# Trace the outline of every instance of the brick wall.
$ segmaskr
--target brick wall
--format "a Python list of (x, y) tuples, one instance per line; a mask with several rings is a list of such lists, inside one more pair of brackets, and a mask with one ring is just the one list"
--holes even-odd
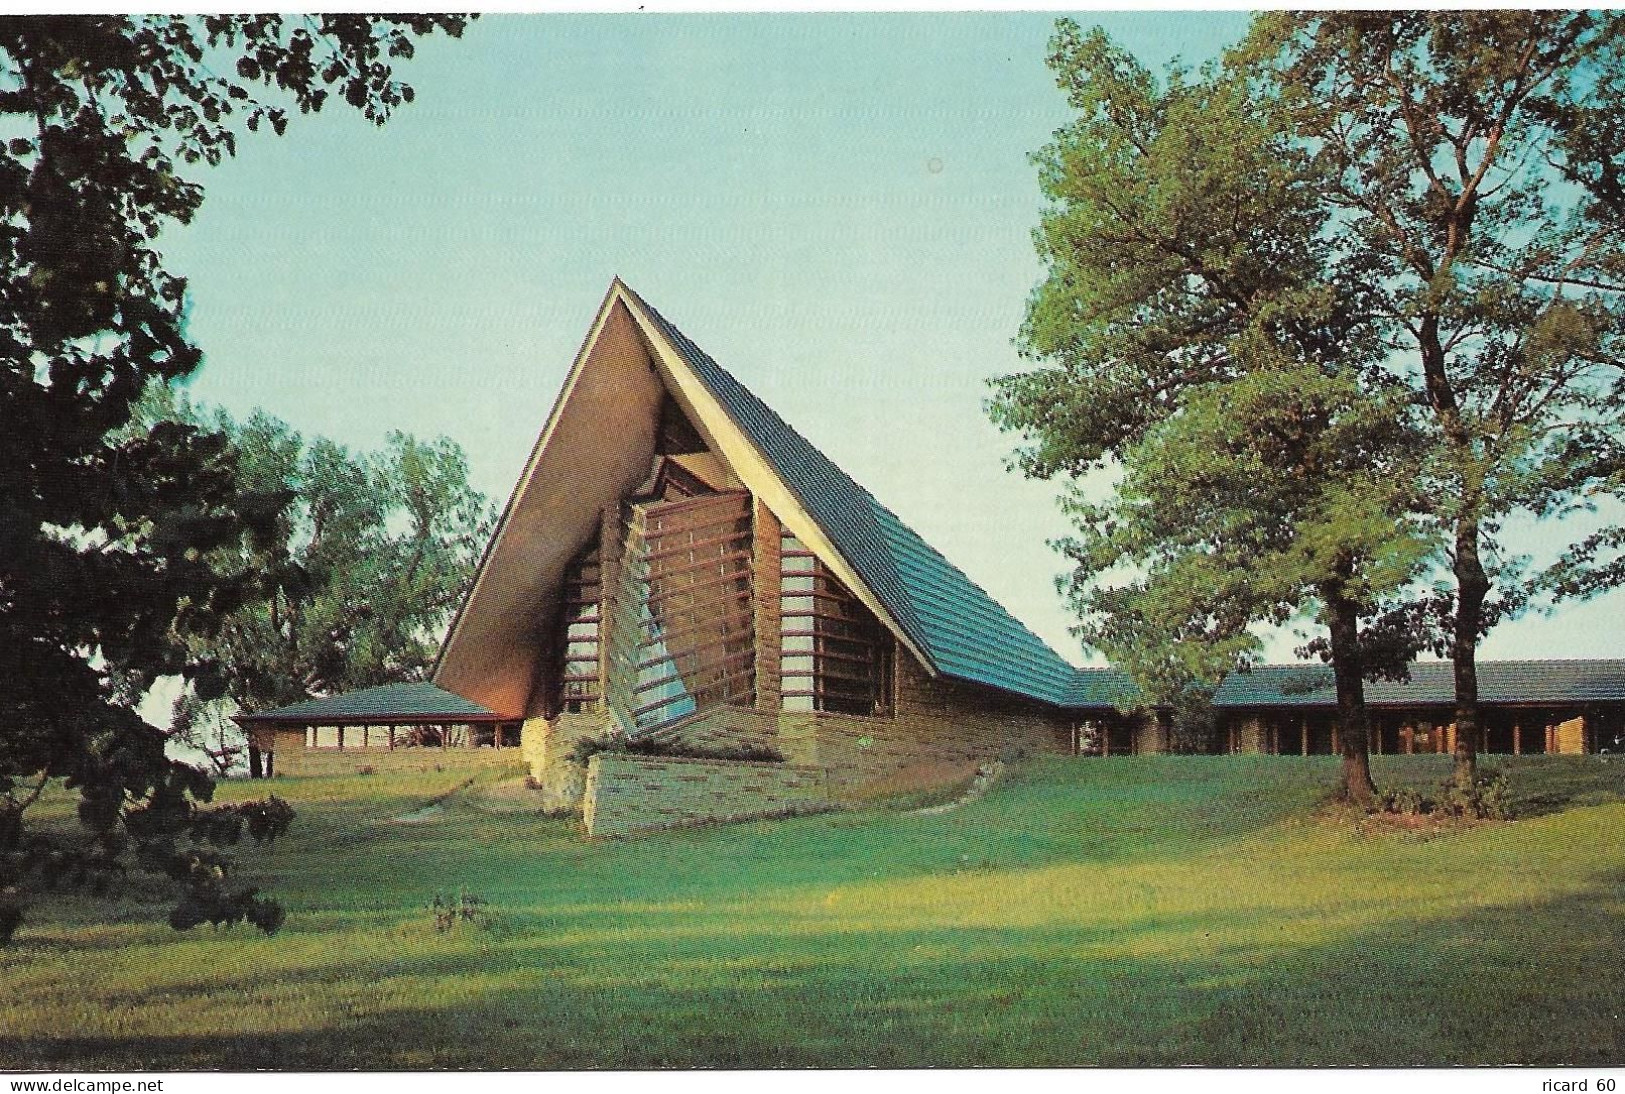
[(583, 816), (589, 836), (622, 836), (690, 824), (817, 811), (828, 807), (822, 770), (771, 763), (747, 763), (680, 758), (635, 756), (622, 753), (601, 753), (593, 756), (587, 768)]
[(400, 772), (496, 768), (509, 767), (517, 773), (524, 770), (525, 763), (522, 750), (514, 748), (435, 748), (360, 749), (306, 748), (303, 730), (276, 733), (274, 753), (274, 775), (295, 777), (312, 776), (352, 775), (367, 767), (379, 772)]

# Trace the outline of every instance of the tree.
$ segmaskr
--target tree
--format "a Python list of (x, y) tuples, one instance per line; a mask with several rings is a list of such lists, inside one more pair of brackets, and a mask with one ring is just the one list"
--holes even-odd
[[(391, 59), (411, 56), (413, 35), (462, 29), (462, 18), (55, 16), (0, 18), (0, 112), (8, 136), (0, 152), (0, 485), (0, 876), (0, 890), (29, 870), (112, 869), (130, 840), (156, 847), (201, 819), (193, 804), (211, 792), (202, 773), (164, 757), (164, 735), (135, 716), (134, 703), (159, 675), (182, 675), (206, 696), (223, 682), (191, 644), (252, 593), (247, 576), (217, 574), (204, 556), (242, 536), (268, 533), (275, 506), (236, 492), (233, 459), (223, 439), (174, 422), (135, 437), (123, 431), (144, 388), (189, 375), (201, 358), (184, 333), (185, 282), (166, 269), (157, 242), (165, 225), (190, 220), (204, 193), (186, 168), (234, 154), (239, 128), (284, 130), (289, 109), (321, 110), (331, 90), (377, 123), (412, 95), (391, 73)], [(23, 816), (53, 776), (78, 789), (87, 849), (70, 857), (24, 827)], [(222, 912), (219, 902), (198, 895), (197, 879), (219, 876), (218, 863), (190, 871), (168, 860), (191, 896), (185, 921)], [(253, 911), (251, 894), (224, 911)], [(256, 910), (262, 926), (277, 917)]]
[(239, 424), (222, 410), (200, 411), (166, 387), (149, 394), (141, 419), (186, 421), (229, 437), (244, 488), (285, 499), (269, 539), (245, 538), (209, 556), (218, 574), (249, 572), (261, 575), (262, 593), (226, 615), (216, 630), (193, 640), (196, 652), (221, 666), (226, 691), (216, 700), (188, 688), (177, 698), (171, 730), (227, 771), (245, 756), (252, 776), (260, 775), (258, 750), (229, 728), (228, 713), (265, 710), (317, 696), (423, 677), (432, 664), (440, 637), (464, 595), (494, 520), (486, 498), (468, 485), (466, 456), (455, 442), (443, 437), (427, 443), (395, 430), (380, 452), (359, 456), (322, 437), (308, 442), (284, 423), (259, 412)]
[[(1620, 493), (1625, 402), (1620, 352), (1625, 320), (1625, 129), (1618, 110), (1625, 84), (1625, 18), (1609, 12), (1262, 14), (1232, 61), (1279, 94), (1295, 135), (1318, 169), (1320, 198), (1330, 210), (1329, 243), (1360, 259), (1373, 275), (1370, 308), (1390, 349), (1391, 374), (1411, 387), (1433, 440), (1426, 490), (1449, 534), (1448, 624), (1436, 645), (1454, 661), (1457, 784), (1472, 786), (1481, 742), (1475, 647), (1489, 627), (1523, 607), (1529, 591), (1506, 561), (1500, 530), (1510, 514), (1554, 515), (1596, 495)], [(1560, 594), (1587, 595), (1625, 576), (1618, 565), (1598, 558), (1625, 540), (1617, 527), (1577, 542), (1551, 577)]]
[(1308, 647), (1329, 659), (1339, 707), (1342, 795), (1364, 805), (1373, 797), (1364, 680), (1402, 675), (1417, 647), (1373, 620), (1432, 554), (1433, 544), (1422, 522), (1393, 520), (1412, 482), (1405, 465), (1415, 451), (1401, 404), (1366, 397), (1352, 381), (1323, 369), (1255, 361), (1244, 377), (1187, 391), (1178, 413), (1162, 419), (1122, 453), (1123, 478), (1106, 503), (1068, 506), (1080, 533), (1062, 545), (1076, 565), (1070, 580), (1070, 599), (1084, 621), (1079, 634), (1125, 667), (1155, 701), (1178, 705), (1196, 682), (1201, 700), (1226, 672), (1251, 664), (1261, 645), (1254, 623), (1285, 624), (1306, 614), (1326, 632)]
[(1020, 345), (1041, 367), (995, 381), (994, 419), (1029, 439), (1017, 460), (1029, 475), (1083, 477), (1115, 467), (1123, 478), (1108, 501), (1096, 504), (1075, 484), (1066, 505), (1079, 534), (1062, 545), (1075, 564), (1069, 595), (1084, 619), (1079, 635), (1123, 663), (1154, 700), (1176, 703), (1191, 687), (1206, 688), (1257, 652), (1254, 623), (1284, 623), (1308, 608), (1327, 626), (1345, 750), (1344, 791), (1359, 801), (1372, 797), (1362, 680), (1399, 667), (1362, 640), (1359, 621), (1409, 578), (1428, 550), (1421, 528), (1386, 515), (1410, 479), (1393, 471), (1412, 456), (1406, 410), (1378, 369), (1379, 342), (1364, 305), (1371, 291), (1363, 265), (1322, 242), (1326, 219), (1311, 158), (1294, 140), (1276, 103), (1234, 72), (1170, 73), (1165, 87), (1100, 33), (1060, 23), (1050, 63), (1078, 116), (1038, 157), (1042, 184), (1052, 203), (1035, 238), (1049, 271), (1030, 302)]

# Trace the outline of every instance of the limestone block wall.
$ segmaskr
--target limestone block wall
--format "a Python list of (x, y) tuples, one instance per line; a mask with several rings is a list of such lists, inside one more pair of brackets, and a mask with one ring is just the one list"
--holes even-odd
[(1585, 717), (1577, 716), (1551, 727), (1548, 752), (1567, 754), (1577, 754), (1586, 752)]
[(431, 747), (384, 749), (366, 749), (306, 748), (303, 730), (277, 732), (274, 744), (274, 776), (300, 777), (354, 775), (368, 769), (377, 772), (480, 770), (490, 768), (511, 768), (516, 774), (524, 769), (524, 756), (518, 748), (443, 748)]
[(816, 756), (810, 736), (787, 730), (778, 713), (742, 707), (718, 707), (671, 730), (654, 733), (655, 738), (676, 741), (697, 748), (717, 749), (749, 745), (776, 749), (792, 764), (815, 765)]
[(587, 769), (583, 807), (588, 836), (622, 836), (693, 824), (818, 811), (828, 807), (824, 772), (817, 769), (773, 763), (755, 763), (638, 756), (622, 753), (600, 753), (592, 757)]
[(1265, 753), (1270, 751), (1270, 735), (1263, 719), (1253, 716), (1238, 720), (1231, 729), (1231, 750), (1238, 753)]
[(594, 713), (562, 713), (550, 720), (539, 716), (524, 722), (521, 737), (521, 751), (530, 775), (539, 785), (542, 793), (541, 808), (548, 810), (573, 809), (581, 803), (585, 779), (584, 768), (571, 760), (571, 754), (577, 742), (585, 738), (602, 736), (610, 729), (606, 714)]
[(910, 767), (989, 760), (1009, 751), (1066, 753), (1070, 749), (1070, 717), (1047, 706), (990, 689), (927, 675), (904, 650), (896, 656), (896, 689), (893, 715), (862, 717), (824, 713), (780, 714), (780, 735), (785, 741), (812, 738), (812, 762), (830, 772), (832, 789), (842, 789), (887, 776)]

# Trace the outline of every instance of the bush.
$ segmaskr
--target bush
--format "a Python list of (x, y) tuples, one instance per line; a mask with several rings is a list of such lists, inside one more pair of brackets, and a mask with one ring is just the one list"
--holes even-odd
[(606, 751), (615, 751), (625, 747), (625, 739), (619, 733), (609, 733), (598, 737), (587, 737), (579, 739), (575, 742), (569, 754), (570, 762), (585, 767), (593, 755)]
[(1507, 800), (1507, 778), (1501, 770), (1482, 770), (1470, 789), (1459, 788), (1450, 778), (1440, 784), (1439, 810), (1451, 816), (1479, 819), (1507, 819), (1510, 815)]
[(483, 898), (461, 889), (454, 894), (435, 894), (430, 909), (436, 930), (442, 933), (452, 930), (462, 924), (481, 927), (489, 925), (489, 917), (485, 910), (487, 903)]
[(1390, 813), (1415, 816), (1432, 812), (1433, 804), (1418, 791), (1409, 787), (1402, 787), (1384, 791), (1377, 797), (1380, 811)]
[(599, 737), (578, 739), (570, 753), (570, 761), (584, 767), (593, 756), (601, 752), (620, 752), (634, 755), (726, 761), (783, 763), (786, 758), (780, 751), (770, 746), (748, 743), (714, 746), (645, 737), (629, 739), (617, 733), (610, 733)]
[(648, 738), (642, 738), (626, 742), (623, 751), (637, 755), (752, 762), (785, 762), (785, 756), (778, 750), (770, 746), (748, 743), (718, 746), (697, 745), (675, 740), (665, 741)]
[(1507, 781), (1504, 772), (1492, 769), (1481, 773), (1470, 790), (1462, 790), (1449, 778), (1439, 784), (1437, 797), (1428, 797), (1412, 787), (1401, 787), (1384, 791), (1378, 795), (1377, 809), (1381, 812), (1414, 816), (1434, 814), (1455, 818), (1476, 819), (1508, 819), (1511, 815), (1507, 800)]

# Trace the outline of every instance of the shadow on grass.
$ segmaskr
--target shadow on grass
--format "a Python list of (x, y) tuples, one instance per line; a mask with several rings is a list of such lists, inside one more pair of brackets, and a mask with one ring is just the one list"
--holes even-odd
[[(201, 993), (224, 1010), (214, 1030), (141, 1036), (61, 1034), (27, 1039), (0, 1033), (0, 1067), (91, 1069), (291, 1069), (1048, 1066), (1617, 1065), (1625, 1058), (1619, 1000), (1625, 997), (1625, 874), (1615, 872), (1583, 892), (1541, 901), (1477, 908), (1454, 918), (1399, 921), (1314, 944), (1273, 941), (1254, 915), (1148, 917), (1109, 928), (858, 930), (817, 934), (731, 930), (713, 920), (705, 931), (677, 917), (670, 939), (651, 933), (618, 943), (612, 930), (588, 945), (539, 938), (529, 931), (414, 943), (388, 959), (332, 960), (306, 968), (166, 985), (162, 994)], [(294, 999), (345, 984), (293, 1027), (251, 1032), (258, 993)], [(1148, 940), (1195, 936), (1205, 929), (1223, 941), (1171, 956), (1144, 953)], [(590, 915), (558, 918), (556, 939), (592, 929)], [(97, 1002), (129, 1012), (144, 1005), (141, 996), (111, 993)]]

